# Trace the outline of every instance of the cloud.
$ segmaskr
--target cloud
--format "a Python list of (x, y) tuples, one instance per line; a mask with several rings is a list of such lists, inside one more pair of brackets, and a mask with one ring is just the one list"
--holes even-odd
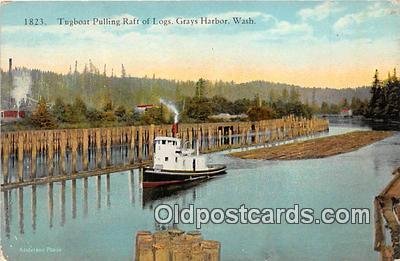
[(367, 8), (359, 12), (355, 13), (348, 14), (340, 18), (334, 23), (333, 28), (336, 32), (340, 32), (344, 31), (350, 27), (355, 25), (360, 24), (370, 19), (383, 17), (389, 15), (400, 14), (399, 10), (394, 9), (387, 7), (382, 6), (382, 4), (378, 2), (368, 6)]
[(298, 24), (285, 21), (278, 21), (272, 29), (267, 30), (267, 33), (272, 35), (279, 36), (295, 35), (302, 34), (305, 36), (308, 36), (312, 34), (313, 30), (311, 26), (306, 23), (298, 23)]
[[(95, 41), (91, 44), (85, 44), (78, 42), (72, 44), (45, 46), (29, 46), (21, 47), (9, 44), (3, 45), (2, 50), (5, 57), (13, 57), (16, 62), (25, 66), (60, 72), (67, 72), (68, 66), (78, 59), (81, 71), (83, 61), (92, 60), (94, 64), (102, 64), (107, 63), (107, 68), (121, 68), (122, 62), (128, 73), (136, 76), (151, 75), (155, 73), (157, 77), (181, 79), (197, 79), (201, 76), (211, 79), (233, 80), (238, 82), (260, 79), (298, 84), (306, 86), (330, 86), (335, 87), (363, 85), (370, 81), (371, 73), (377, 65), (384, 69), (396, 66), (400, 54), (398, 50), (398, 42), (385, 39), (375, 40), (366, 39), (360, 40), (343, 40), (335, 42), (321, 39), (314, 39), (302, 41), (297, 37), (288, 39), (285, 43), (272, 41), (260, 41), (255, 37), (266, 32), (242, 32), (227, 35), (201, 34), (192, 35), (184, 34), (150, 34), (141, 32), (134, 35), (115, 35), (100, 43)], [(294, 31), (299, 32), (304, 31), (300, 26), (281, 22), (279, 27), (281, 32)], [(7, 61), (3, 59), (4, 67)]]
[(297, 13), (301, 18), (303, 20), (313, 20), (318, 21), (322, 20), (326, 18), (332, 13), (336, 12), (340, 10), (337, 3), (329, 1), (326, 1), (321, 4), (318, 5), (313, 8), (308, 8), (302, 9)]
[[(75, 27), (52, 25), (39, 28), (30, 28), (22, 26), (3, 26), (2, 30), (7, 39), (2, 45), (2, 51), (5, 57), (13, 57), (17, 63), (27, 66), (62, 72), (66, 72), (69, 64), (73, 64), (76, 59), (80, 62), (90, 59), (96, 64), (107, 63), (107, 68), (121, 68), (122, 62), (129, 74), (140, 76), (155, 74), (159, 77), (182, 79), (198, 79), (200, 74), (207, 78), (243, 81), (262, 79), (312, 86), (334, 86), (363, 85), (365, 80), (370, 81), (370, 73), (377, 65), (391, 67), (397, 64), (399, 55), (398, 42), (383, 38), (358, 40), (351, 39), (347, 40), (341, 38), (335, 41), (318, 35), (318, 25), (311, 22), (325, 17), (326, 13), (319, 15), (303, 11), (302, 16), (293, 21), (261, 12), (232, 12), (209, 14), (203, 14), (209, 18), (216, 17), (229, 19), (236, 16), (256, 18), (257, 25), (249, 30), (243, 25), (239, 30), (232, 26), (230, 31), (220, 27), (214, 27), (218, 33), (207, 30), (211, 27), (197, 28), (189, 35), (189, 30), (173, 31), (164, 26), (158, 27), (163, 33), (150, 30), (150, 26), (109, 27), (105, 26)], [(382, 10), (366, 9), (369, 17), (380, 17)], [(39, 44), (31, 44), (27, 37), (43, 39)], [(353, 14), (352, 19), (360, 20), (363, 16)], [(116, 17), (134, 17), (123, 14)], [(13, 37), (19, 37), (17, 45)], [(311, 78), (309, 72), (317, 72)], [(317, 6), (311, 10), (318, 10)], [(174, 24), (172, 28), (179, 28)], [(56, 38), (62, 40), (54, 42)]]

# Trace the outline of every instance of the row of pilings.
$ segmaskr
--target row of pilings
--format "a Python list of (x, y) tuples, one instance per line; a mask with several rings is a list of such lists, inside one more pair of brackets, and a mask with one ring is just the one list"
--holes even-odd
[[(3, 185), (31, 182), (53, 177), (65, 178), (93, 173), (105, 173), (143, 166), (151, 161), (154, 149), (153, 143), (155, 136), (172, 136), (171, 125), (149, 125), (147, 126), (113, 127), (103, 128), (40, 130), (9, 132), (1, 133), (1, 158), (3, 178)], [(307, 119), (290, 116), (280, 119), (251, 122), (224, 122), (214, 123), (180, 124), (177, 136), (183, 140), (183, 145), (186, 141), (193, 147), (198, 145), (201, 152), (209, 152), (232, 148), (243, 147), (262, 144), (270, 144), (327, 130), (330, 123), (324, 119)]]

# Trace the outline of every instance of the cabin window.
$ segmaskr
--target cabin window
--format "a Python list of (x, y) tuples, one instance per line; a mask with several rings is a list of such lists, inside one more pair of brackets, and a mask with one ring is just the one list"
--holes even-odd
[(168, 157), (165, 157), (165, 161), (168, 161)]
[(166, 144), (166, 141), (164, 140), (162, 140), (162, 144)]
[(176, 156), (175, 158), (175, 162), (178, 162), (178, 158)]

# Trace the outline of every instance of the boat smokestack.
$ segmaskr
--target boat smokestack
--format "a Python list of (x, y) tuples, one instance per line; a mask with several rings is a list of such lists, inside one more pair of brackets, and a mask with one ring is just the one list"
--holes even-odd
[(172, 135), (173, 137), (177, 137), (178, 129), (178, 122), (174, 122), (172, 126)]

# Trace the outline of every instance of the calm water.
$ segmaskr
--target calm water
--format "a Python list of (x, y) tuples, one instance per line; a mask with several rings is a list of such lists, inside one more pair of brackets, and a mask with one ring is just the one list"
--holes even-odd
[[(216, 153), (208, 156), (212, 162), (224, 162), (229, 166), (228, 175), (181, 191), (143, 191), (140, 187), (140, 171), (136, 170), (79, 180), (14, 190), (2, 193), (1, 219), (2, 227), (2, 251), (12, 260), (132, 260), (135, 231), (161, 229), (153, 220), (153, 208), (160, 203), (177, 204), (184, 206), (194, 203), (195, 207), (221, 208), (238, 207), (243, 204), (250, 208), (292, 207), (296, 203), (303, 207), (313, 208), (317, 211), (327, 207), (334, 208), (370, 208), (373, 220), (372, 200), (390, 179), (392, 170), (400, 165), (400, 133), (396, 135), (356, 151), (324, 159), (292, 161), (264, 161), (232, 159), (224, 153)], [(222, 243), (222, 260), (377, 260), (378, 256), (373, 250), (373, 225), (287, 225), (251, 225), (207, 224), (202, 227), (201, 232), (205, 238), (217, 240)], [(336, 134), (369, 127), (346, 123), (332, 126), (329, 134)], [(195, 230), (193, 225), (177, 225), (184, 230)]]

